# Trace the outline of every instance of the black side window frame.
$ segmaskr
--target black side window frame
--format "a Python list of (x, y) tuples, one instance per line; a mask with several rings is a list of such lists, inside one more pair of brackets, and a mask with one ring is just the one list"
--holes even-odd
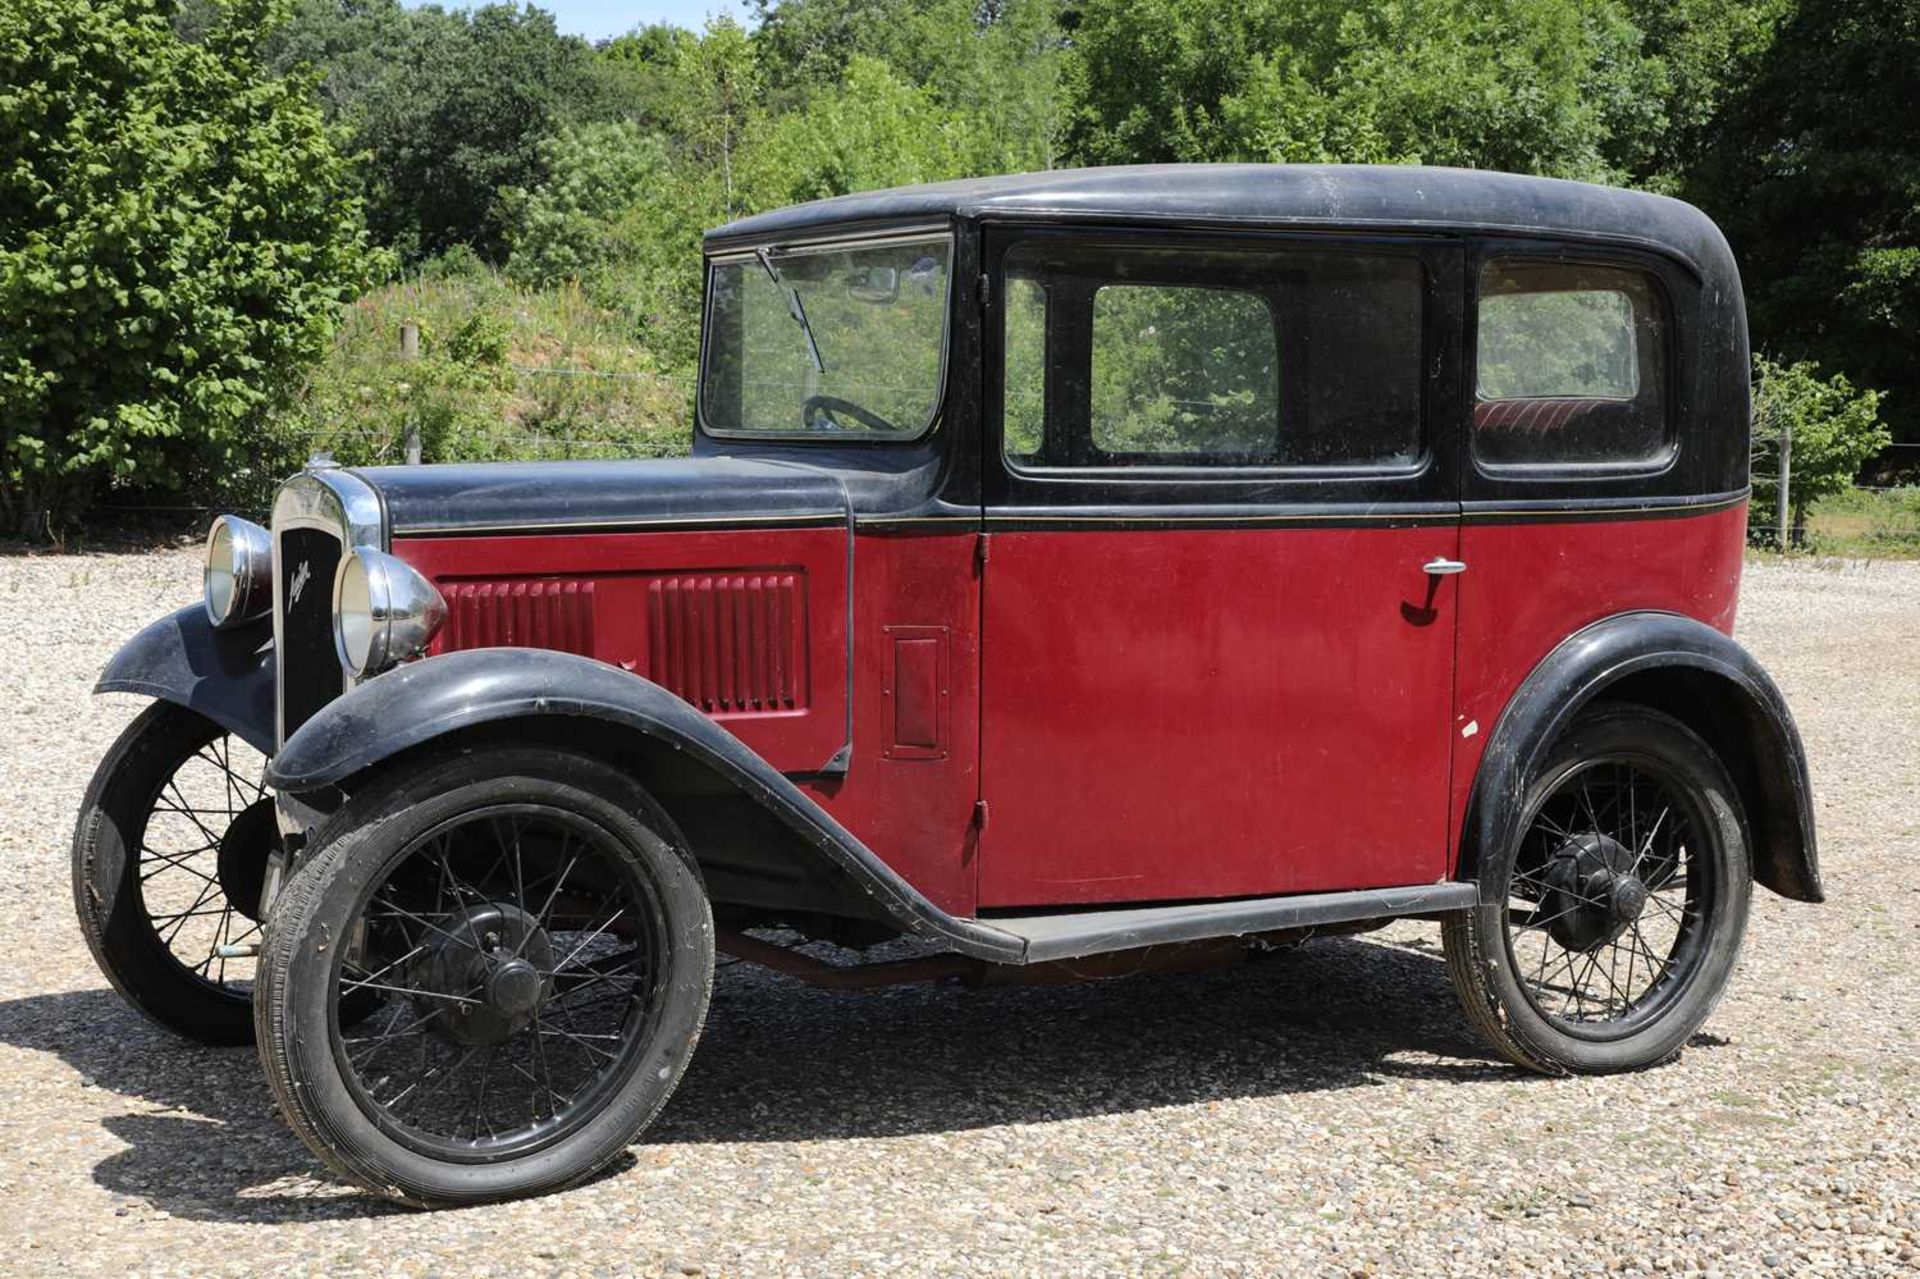
[[(1456, 411), (1462, 394), (1462, 306), (1467, 293), (1462, 242), (1451, 236), (1349, 232), (1195, 231), (1169, 228), (1035, 227), (989, 224), (982, 229), (989, 304), (982, 327), (983, 495), (989, 507), (1183, 507), (1364, 508), (1403, 503), (1427, 516), (1458, 500), (1459, 450), (1463, 442)], [(1004, 308), (1007, 297), (1007, 256), (1014, 248), (1039, 239), (1074, 247), (1126, 249), (1235, 249), (1274, 253), (1345, 253), (1416, 258), (1423, 266), (1421, 454), (1409, 465), (1158, 465), (1030, 467), (1009, 460), (1003, 452), (1005, 371)], [(1054, 394), (1049, 373), (1048, 417), (1054, 416)], [(1288, 393), (1282, 365), (1282, 398)]]
[[(1471, 243), (1465, 263), (1464, 347), (1459, 422), (1462, 497), (1471, 516), (1477, 503), (1523, 503), (1529, 506), (1613, 505), (1644, 499), (1715, 494), (1724, 488), (1698, 435), (1700, 416), (1698, 379), (1705, 362), (1699, 342), (1709, 326), (1710, 301), (1702, 296), (1700, 277), (1691, 263), (1658, 251), (1629, 244), (1488, 236)], [(1479, 290), (1484, 268), (1496, 261), (1613, 268), (1644, 274), (1663, 313), (1663, 387), (1667, 446), (1655, 457), (1619, 462), (1568, 462), (1490, 463), (1478, 457), (1473, 438), (1477, 373)]]

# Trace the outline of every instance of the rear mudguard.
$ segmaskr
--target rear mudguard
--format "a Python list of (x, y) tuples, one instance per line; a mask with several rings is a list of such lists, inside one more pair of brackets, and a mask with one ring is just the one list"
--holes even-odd
[(947, 914), (922, 895), (783, 775), (718, 724), (680, 698), (648, 680), (593, 659), (546, 649), (493, 648), (462, 651), (406, 664), (344, 694), (298, 728), (270, 763), (266, 782), (282, 792), (310, 792), (339, 783), (403, 751), (467, 729), (514, 719), (586, 718), (636, 732), (685, 752), (776, 816), (872, 897), (905, 931), (943, 941), (963, 953), (1000, 962), (1019, 962), (1026, 948), (1020, 939), (993, 927)]
[(114, 655), (95, 686), (95, 692), (129, 692), (171, 702), (203, 714), (266, 755), (273, 753), (275, 666), (270, 617), (216, 631), (202, 606), (195, 604), (150, 624)]
[[(1518, 836), (1526, 784), (1547, 750), (1585, 705), (1614, 696), (1648, 702), (1701, 730), (1722, 758), (1741, 793), (1748, 820), (1754, 876), (1759, 883), (1788, 898), (1812, 902), (1825, 900), (1818, 865), (1811, 785), (1803, 745), (1789, 709), (1773, 681), (1746, 650), (1723, 633), (1693, 619), (1669, 613), (1635, 612), (1604, 619), (1567, 638), (1532, 671), (1503, 712), (1480, 764), (1463, 834), (1461, 878), (1479, 878), (1480, 850), (1503, 848)], [(1505, 888), (1481, 879), (1482, 901), (1498, 900)]]

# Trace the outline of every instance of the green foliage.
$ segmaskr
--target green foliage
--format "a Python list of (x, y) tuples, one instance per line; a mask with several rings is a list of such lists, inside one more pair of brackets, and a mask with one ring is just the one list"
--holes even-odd
[(1845, 371), (1854, 382), (1886, 391), (1886, 418), (1900, 439), (1920, 440), (1920, 363), (1913, 358), (1915, 326), (1920, 324), (1920, 93), (1915, 93), (1915, 68), (1920, 66), (1920, 7), (1907, 0), (1833, 0), (1802, 6), (1784, 25), (1755, 72), (1720, 115), (1712, 144), (1687, 186), (1688, 194), (1720, 221), (1742, 263), (1756, 346)]
[(1716, 128), (1720, 112), (1737, 88), (1751, 79), (1760, 58), (1765, 55), (1784, 16), (1792, 11), (1796, 0), (1625, 0), (1624, 11), (1637, 37), (1637, 53), (1629, 52), (1640, 64), (1643, 96), (1607, 110), (1610, 136), (1604, 147), (1611, 164), (1634, 184), (1669, 193), (1678, 191)]
[(1920, 487), (1907, 486), (1880, 490), (1848, 489), (1814, 503), (1808, 514), (1808, 540), (1815, 552), (1829, 555), (1920, 557)]
[(1604, 153), (1609, 105), (1635, 102), (1648, 79), (1631, 51), (1634, 33), (1615, 6), (1540, 0), (1412, 0), (1359, 8), (1332, 0), (1253, 0), (1227, 7), (1198, 0), (1115, 0), (1085, 7), (1075, 37), (1067, 78), (1077, 105), (1068, 133), (1071, 144), (1090, 160), (1420, 162), (1602, 179), (1613, 171)]
[[(1892, 437), (1879, 419), (1880, 392), (1856, 389), (1842, 373), (1823, 379), (1816, 364), (1804, 362), (1782, 365), (1758, 356), (1755, 360), (1755, 439), (1763, 445), (1779, 440), (1783, 426), (1791, 430), (1791, 464), (1789, 484), (1790, 524), (1797, 541), (1802, 535), (1808, 510), (1815, 502), (1849, 490), (1863, 465), (1889, 443)], [(1769, 505), (1778, 513), (1777, 469), (1771, 480), (1757, 475), (1755, 488), (1770, 494)]]
[[(408, 430), (418, 429), (425, 461), (669, 455), (686, 451), (691, 388), (630, 339), (624, 318), (598, 307), (575, 285), (536, 291), (519, 288), (489, 270), (439, 278), (428, 275), (377, 289), (347, 309), (338, 336), (304, 390), (271, 424), (272, 435), (299, 458), (326, 451), (344, 464), (382, 464), (403, 461)], [(420, 326), (421, 355), (409, 361), (400, 354), (400, 328), (406, 322)]]
[(109, 485), (175, 488), (211, 470), (238, 482), (277, 464), (254, 425), (282, 397), (292, 377), (323, 354), (341, 303), (363, 285), (367, 263), (353, 186), (304, 79), (263, 75), (257, 56), (258, 35), (276, 16), (269, 0), (231, 0), (196, 44), (178, 39), (161, 0), (0, 0), (0, 348), (0, 513), (12, 527), (50, 527)]
[(783, 114), (841, 86), (857, 58), (882, 63), (905, 83), (924, 89), (933, 101), (966, 120), (973, 168), (979, 172), (1013, 172), (1052, 167), (1060, 157), (1059, 140), (1064, 109), (1060, 91), (1060, 69), (1066, 42), (1060, 21), (1068, 7), (1059, 0), (876, 0), (759, 0), (760, 24), (755, 37), (772, 111)]
[(534, 187), (545, 177), (544, 146), (563, 123), (595, 107), (598, 91), (586, 42), (558, 34), (551, 13), (502, 3), (450, 12), (434, 5), (408, 10), (397, 0), (303, 0), (273, 51), (278, 66), (311, 65), (323, 71), (323, 92), (331, 114), (350, 129), (355, 149), (363, 153), (369, 225), (379, 239), (412, 261), (464, 242), (493, 262), (505, 257), (505, 232), (496, 205), (503, 190)]
[(668, 157), (664, 145), (630, 122), (591, 124), (569, 127), (544, 145), (543, 160), (549, 179), (535, 191), (510, 191), (506, 205), (511, 252), (507, 273), (517, 281), (538, 286), (587, 279), (611, 262), (625, 260), (634, 254), (630, 213), (666, 182)]
[(968, 123), (962, 114), (940, 104), (928, 89), (905, 82), (879, 60), (857, 54), (848, 65), (843, 86), (814, 95), (805, 106), (776, 119), (756, 142), (749, 169), (752, 191), (766, 205), (779, 205), (864, 190), (939, 180), (972, 172)]

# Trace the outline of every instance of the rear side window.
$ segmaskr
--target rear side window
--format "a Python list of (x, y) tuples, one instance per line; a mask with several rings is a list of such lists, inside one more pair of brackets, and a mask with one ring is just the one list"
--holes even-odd
[(1491, 465), (1575, 465), (1651, 463), (1664, 458), (1669, 448), (1665, 315), (1659, 292), (1646, 273), (1624, 268), (1498, 259), (1483, 268), (1479, 289), (1473, 442), (1476, 459)]
[(1170, 249), (1038, 240), (1016, 246), (1006, 260), (1003, 315), (1003, 447), (1009, 460), (1022, 468), (1211, 467), (1408, 467), (1423, 456), (1423, 326), (1427, 285), (1425, 266), (1415, 257), (1225, 249)]

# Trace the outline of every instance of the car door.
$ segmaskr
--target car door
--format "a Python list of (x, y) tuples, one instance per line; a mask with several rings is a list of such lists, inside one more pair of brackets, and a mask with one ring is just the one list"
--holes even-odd
[(1459, 510), (1447, 406), (1458, 401), (1460, 258), (1453, 244), (1415, 239), (1237, 237), (1004, 227), (988, 234), (986, 497), (982, 619), (982, 801), (978, 898), (983, 908), (1231, 897), (1429, 882), (1446, 875), (1448, 768)]

